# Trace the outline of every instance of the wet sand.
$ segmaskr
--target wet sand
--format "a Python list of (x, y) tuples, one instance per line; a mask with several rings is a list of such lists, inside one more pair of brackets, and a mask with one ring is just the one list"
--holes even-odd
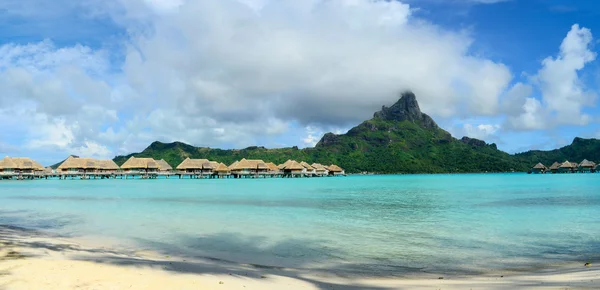
[(400, 278), (363, 278), (341, 277), (326, 273), (309, 272), (305, 270), (273, 268), (211, 260), (191, 259), (184, 257), (167, 256), (147, 250), (133, 251), (119, 251), (106, 247), (101, 247), (102, 241), (87, 243), (75, 240), (52, 236), (42, 232), (11, 227), (0, 226), (0, 290), (38, 289), (245, 289), (440, 289), (600, 289), (600, 267), (593, 265), (574, 264), (548, 269), (525, 272), (502, 273), (474, 276), (444, 276), (429, 274), (416, 274)]

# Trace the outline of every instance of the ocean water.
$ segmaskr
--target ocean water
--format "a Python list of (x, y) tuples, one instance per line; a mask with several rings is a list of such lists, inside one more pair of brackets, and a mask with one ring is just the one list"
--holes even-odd
[(400, 275), (413, 272), (482, 273), (499, 269), (537, 267), (560, 263), (594, 261), (600, 257), (600, 174), (544, 175), (509, 174), (474, 174), (470, 175), (426, 175), (358, 176), (332, 178), (216, 180), (161, 179), (157, 180), (70, 180), (0, 181), (0, 224), (39, 229), (62, 235), (110, 240), (112, 247), (155, 250), (165, 254), (215, 258), (235, 262), (267, 266), (325, 270), (349, 275)]

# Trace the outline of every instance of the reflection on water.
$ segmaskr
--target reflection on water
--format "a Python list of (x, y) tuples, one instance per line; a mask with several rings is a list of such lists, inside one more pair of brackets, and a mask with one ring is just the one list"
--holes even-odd
[(594, 260), (600, 250), (597, 234), (600, 230), (600, 184), (598, 175), (537, 176), (514, 174), (486, 175), (369, 176), (363, 177), (280, 180), (127, 180), (0, 182), (0, 223), (30, 228), (43, 229), (60, 234), (107, 237), (121, 241), (118, 247), (145, 248), (193, 257), (207, 257), (268, 267), (317, 268), (341, 274), (390, 275), (416, 271), (472, 273), (507, 267), (526, 267), (562, 261)]

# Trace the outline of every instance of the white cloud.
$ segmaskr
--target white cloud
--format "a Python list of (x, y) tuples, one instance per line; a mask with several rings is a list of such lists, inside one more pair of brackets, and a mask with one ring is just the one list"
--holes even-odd
[(480, 124), (476, 126), (474, 126), (470, 124), (465, 124), (464, 127), (465, 135), (469, 137), (484, 140), (490, 136), (494, 135), (500, 129), (500, 125), (490, 124)]
[[(507, 96), (510, 100), (506, 103), (512, 108), (507, 109), (513, 114), (508, 117), (508, 124), (514, 129), (543, 129), (565, 124), (574, 125), (586, 125), (591, 121), (591, 117), (583, 112), (583, 108), (595, 105), (596, 93), (589, 91), (579, 76), (579, 72), (589, 63), (596, 59), (596, 53), (590, 50), (593, 38), (590, 30), (586, 28), (581, 28), (575, 23), (561, 44), (559, 53), (557, 57), (548, 57), (542, 61), (542, 67), (532, 79), (532, 84), (538, 87), (541, 92), (541, 101), (530, 96), (531, 89), (520, 83), (514, 86)], [(515, 114), (515, 108), (520, 106), (521, 110)]]

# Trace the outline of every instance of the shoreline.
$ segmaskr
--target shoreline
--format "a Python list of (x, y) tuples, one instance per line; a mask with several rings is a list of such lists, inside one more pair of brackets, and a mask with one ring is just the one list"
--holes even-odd
[(344, 277), (306, 270), (266, 267), (257, 265), (241, 264), (213, 259), (189, 259), (185, 257), (168, 256), (148, 250), (136, 251), (122, 251), (101, 246), (102, 242), (95, 242), (92, 247), (75, 239), (53, 236), (41, 231), (0, 225), (0, 289), (6, 290), (35, 289), (165, 289), (165, 284), (171, 289), (364, 289), (557, 289), (565, 288), (574, 289), (587, 289), (600, 288), (600, 267), (593, 265), (587, 267), (583, 265), (567, 265), (554, 268), (515, 272), (504, 271), (505, 275), (464, 275), (410, 274), (405, 277)]

